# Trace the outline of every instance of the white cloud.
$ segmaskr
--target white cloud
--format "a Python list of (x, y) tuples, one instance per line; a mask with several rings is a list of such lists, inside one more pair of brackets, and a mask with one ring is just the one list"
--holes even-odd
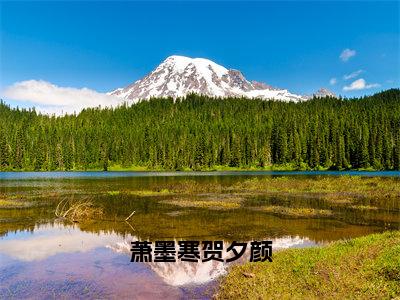
[(367, 84), (365, 80), (362, 78), (360, 78), (351, 83), (349, 86), (344, 86), (343, 89), (344, 91), (348, 91), (361, 90), (373, 88), (378, 87), (381, 85), (376, 83), (371, 84)]
[(337, 83), (337, 79), (335, 78), (331, 78), (329, 82), (331, 86), (332, 85), (335, 85)]
[(347, 48), (348, 49), (344, 49), (340, 55), (340, 57), (339, 57), (343, 62), (347, 62), (350, 58), (356, 55), (356, 50), (352, 50)]
[(364, 72), (363, 70), (358, 70), (349, 74), (344, 75), (343, 78), (345, 80), (347, 80), (358, 77), (358, 76)]
[(122, 101), (118, 98), (86, 88), (81, 88), (61, 87), (45, 81), (39, 80), (30, 80), (26, 81), (17, 82), (5, 89), (2, 94), (4, 98), (25, 102), (29, 102), (35, 105), (38, 110), (45, 113), (55, 113), (55, 114), (79, 112), (84, 108), (102, 106), (102, 107), (119, 105)]
[(81, 231), (74, 226), (63, 226), (59, 224), (53, 225), (45, 225), (35, 226), (34, 234), (24, 235), (18, 239), (9, 239), (1, 242), (0, 249), (0, 254), (4, 254), (21, 261), (38, 261), (43, 260), (55, 255), (60, 254), (74, 253), (78, 252), (85, 253), (97, 248), (104, 247), (108, 244), (121, 242), (121, 236), (114, 233), (106, 234), (98, 234)]

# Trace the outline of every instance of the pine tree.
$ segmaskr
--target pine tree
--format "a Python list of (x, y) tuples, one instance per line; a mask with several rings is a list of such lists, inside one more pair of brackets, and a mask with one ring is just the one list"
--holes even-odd
[(6, 136), (3, 132), (4, 131), (0, 130), (0, 170), (7, 170), (10, 164), (10, 151), (9, 147), (7, 143)]

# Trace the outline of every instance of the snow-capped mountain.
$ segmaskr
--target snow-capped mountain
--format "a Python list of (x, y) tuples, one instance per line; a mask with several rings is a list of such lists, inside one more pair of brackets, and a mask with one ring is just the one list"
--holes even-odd
[(242, 97), (283, 100), (284, 101), (298, 101), (307, 100), (304, 96), (293, 94), (284, 89), (277, 89), (263, 83), (247, 80), (240, 71), (229, 69), (217, 64), (210, 60), (202, 58), (192, 58), (174, 55), (169, 57), (164, 61), (153, 71), (143, 78), (124, 88), (116, 89), (108, 94), (127, 100), (135, 102), (142, 99), (148, 99), (151, 97), (170, 97), (174, 98), (186, 96), (188, 94), (193, 93), (216, 97)]
[(320, 88), (319, 90), (314, 93), (310, 95), (305, 95), (302, 97), (306, 99), (319, 98), (332, 97), (337, 98), (337, 95), (331, 91), (325, 88)]
[(324, 98), (322, 97), (337, 97), (336, 94), (329, 90), (325, 88), (323, 88), (319, 89), (316, 93), (313, 94), (314, 97)]

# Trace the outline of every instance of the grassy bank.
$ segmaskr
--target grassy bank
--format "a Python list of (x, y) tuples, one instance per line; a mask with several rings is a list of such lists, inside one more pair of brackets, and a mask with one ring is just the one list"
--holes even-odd
[(381, 234), (375, 234), (351, 240), (335, 242), (325, 247), (286, 250), (273, 254), (273, 263), (250, 263), (232, 268), (229, 273), (222, 281), (220, 288), (216, 297), (220, 299), (287, 299), (291, 298), (310, 299), (320, 298), (329, 299), (390, 299), (400, 296), (400, 230)]
[(290, 195), (322, 196), (324, 199), (333, 203), (338, 202), (343, 203), (347, 200), (355, 199), (365, 197), (365, 198), (376, 199), (390, 198), (397, 199), (400, 197), (400, 187), (398, 178), (387, 178), (377, 177), (365, 178), (358, 176), (347, 176), (307, 178), (283, 176), (279, 177), (252, 178), (238, 183), (233, 189), (251, 192), (259, 192), (272, 194), (276, 193)]

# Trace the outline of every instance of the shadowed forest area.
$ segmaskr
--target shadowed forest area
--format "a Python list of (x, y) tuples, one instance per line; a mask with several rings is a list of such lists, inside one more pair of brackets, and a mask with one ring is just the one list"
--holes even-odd
[(329, 169), (333, 170), (352, 169), (400, 170), (400, 89), (392, 89), (374, 95), (358, 99), (317, 98), (298, 103), (237, 98), (225, 99), (202, 96), (192, 94), (183, 99), (152, 99), (131, 105), (126, 104), (116, 108), (98, 108), (86, 109), (76, 115), (54, 116), (40, 114), (33, 110), (11, 108), (3, 102), (0, 103), (0, 170), (117, 170), (141, 168), (145, 170), (208, 170), (225, 168), (262, 169), (275, 168), (288, 169)]

